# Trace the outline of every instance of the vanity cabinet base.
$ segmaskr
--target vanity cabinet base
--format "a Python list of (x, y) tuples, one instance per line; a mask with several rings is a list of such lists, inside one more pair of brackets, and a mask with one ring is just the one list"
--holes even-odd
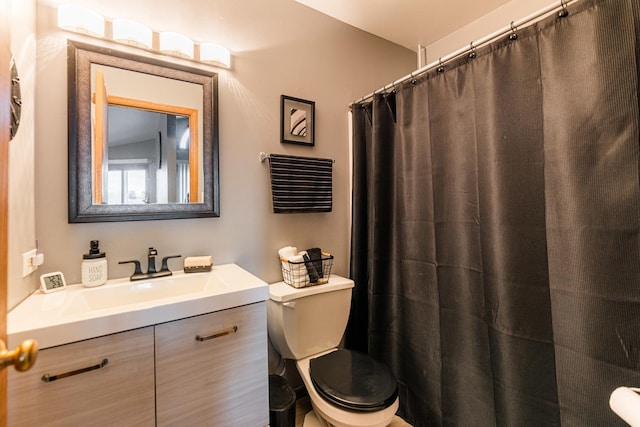
[(156, 355), (156, 394), (158, 426), (198, 425), (205, 426), (263, 426), (269, 424), (268, 407), (268, 387), (266, 306), (264, 302), (157, 325), (155, 329)]
[(153, 326), (40, 350), (35, 364), (29, 371), (21, 373), (8, 369), (8, 426), (79, 426), (84, 425), (153, 426), (155, 422), (154, 387), (154, 331)]
[(251, 304), (41, 350), (31, 371), (20, 373), (9, 369), (8, 394), (8, 426), (234, 426), (261, 427), (269, 424), (266, 302)]

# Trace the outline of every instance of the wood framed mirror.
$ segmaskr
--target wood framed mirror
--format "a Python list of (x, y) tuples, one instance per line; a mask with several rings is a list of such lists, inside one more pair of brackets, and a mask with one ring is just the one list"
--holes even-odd
[(219, 216), (219, 188), (217, 78), (216, 73), (104, 48), (68, 41), (69, 184), (69, 222), (94, 222), (206, 217)]

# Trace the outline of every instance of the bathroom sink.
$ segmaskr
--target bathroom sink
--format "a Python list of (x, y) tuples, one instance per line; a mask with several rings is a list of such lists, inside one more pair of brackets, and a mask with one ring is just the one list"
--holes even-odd
[(211, 272), (186, 274), (182, 272), (175, 272), (172, 276), (132, 282), (127, 278), (110, 280), (104, 285), (94, 288), (86, 288), (79, 284), (67, 286), (63, 291), (45, 294), (37, 291), (9, 312), (7, 319), (8, 347), (12, 348), (25, 339), (32, 338), (37, 340), (40, 348), (45, 348), (170, 321), (263, 301), (269, 298), (269, 285), (235, 264), (216, 265)]
[(63, 309), (64, 314), (78, 313), (83, 311), (102, 310), (125, 305), (138, 304), (148, 304), (160, 299), (176, 298), (204, 292), (210, 283), (206, 280), (209, 276), (205, 274), (184, 274), (173, 276), (134, 282), (119, 283), (97, 288), (87, 289), (83, 292), (76, 292)]

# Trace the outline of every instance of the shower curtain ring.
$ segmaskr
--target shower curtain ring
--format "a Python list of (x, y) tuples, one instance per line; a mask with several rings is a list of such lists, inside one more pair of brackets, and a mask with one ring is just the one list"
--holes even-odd
[(394, 93), (395, 89), (393, 83), (388, 84), (390, 85), (385, 86), (385, 94), (384, 92), (385, 97), (389, 96), (389, 95)]
[(383, 87), (382, 92), (383, 99), (384, 98), (386, 98), (392, 94), (395, 93), (395, 87), (393, 83), (391, 83)]
[(516, 40), (518, 37), (517, 32), (516, 34), (517, 28), (514, 24), (514, 21), (511, 21), (510, 28), (511, 26), (511, 33), (509, 36), (509, 40)]
[(470, 54), (469, 52), (468, 57), (469, 59), (473, 59), (477, 56), (476, 53), (476, 48), (473, 44), (473, 41), (471, 41), (470, 44)]
[(437, 69), (438, 74), (439, 73), (443, 73), (445, 70), (443, 64), (442, 66), (442, 61), (440, 57), (438, 60), (439, 65)]
[(417, 80), (415, 76), (414, 77), (413, 72), (411, 72), (410, 75), (410, 83), (414, 85), (417, 84)]
[(567, 9), (567, 2), (564, 0), (560, 0), (562, 10), (558, 12), (558, 17), (560, 18), (564, 18), (568, 16), (569, 14), (568, 10)]

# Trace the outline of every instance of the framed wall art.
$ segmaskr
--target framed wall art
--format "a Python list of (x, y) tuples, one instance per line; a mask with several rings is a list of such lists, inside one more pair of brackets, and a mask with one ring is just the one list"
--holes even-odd
[(281, 143), (289, 143), (314, 146), (315, 110), (315, 102), (297, 98), (281, 95)]

